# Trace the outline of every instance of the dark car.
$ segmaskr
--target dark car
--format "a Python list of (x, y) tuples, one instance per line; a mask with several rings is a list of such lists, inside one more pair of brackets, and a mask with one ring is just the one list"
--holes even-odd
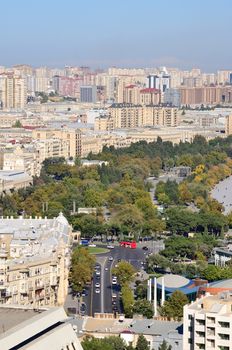
[(146, 246), (145, 245), (142, 249), (146, 251), (148, 250), (148, 247)]

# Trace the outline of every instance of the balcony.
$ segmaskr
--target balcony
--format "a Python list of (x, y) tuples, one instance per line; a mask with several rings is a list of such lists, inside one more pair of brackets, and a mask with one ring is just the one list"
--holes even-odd
[(195, 339), (195, 343), (198, 344), (205, 344), (205, 338), (203, 337), (196, 336)]
[(43, 289), (44, 288), (44, 284), (42, 283), (38, 283), (40, 284), (35, 284), (35, 290)]
[(53, 277), (52, 279), (51, 277), (50, 284), (52, 287), (59, 285), (58, 284), (58, 278), (57, 277)]
[(196, 324), (195, 325), (195, 331), (198, 332), (205, 332), (205, 326), (204, 325)]
[(28, 289), (24, 287), (20, 287), (20, 293), (23, 294), (28, 294)]

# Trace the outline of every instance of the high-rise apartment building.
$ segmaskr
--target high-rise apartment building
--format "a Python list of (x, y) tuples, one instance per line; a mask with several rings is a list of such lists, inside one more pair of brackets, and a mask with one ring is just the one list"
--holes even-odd
[(196, 301), (189, 305), (184, 306), (184, 327), (183, 350), (196, 350), (200, 349), (211, 350), (232, 350), (232, 297), (231, 292), (225, 292), (216, 296), (206, 296)]
[(27, 95), (25, 79), (20, 77), (21, 76), (16, 76), (8, 74), (9, 75), (4, 75), (0, 76), (0, 105), (2, 109), (22, 109), (25, 107)]
[(67, 77), (63, 76), (54, 76), (52, 80), (53, 84), (53, 88), (59, 95), (64, 96), (77, 97), (79, 81), (78, 78)]
[(181, 97), (180, 90), (175, 88), (169, 88), (171, 89), (167, 89), (164, 94), (164, 103), (169, 104), (171, 104), (173, 106), (179, 107), (181, 103)]
[(150, 88), (154, 88), (159, 90), (162, 92), (163, 92), (170, 87), (170, 76), (167, 72), (165, 68), (163, 68), (163, 70), (157, 75), (149, 75), (148, 78), (148, 87)]
[(202, 104), (207, 105), (211, 105), (223, 103), (231, 103), (232, 101), (232, 90), (231, 86), (204, 86), (206, 87), (182, 88), (180, 89), (181, 93), (181, 104), (184, 105), (198, 105)]
[(97, 87), (95, 86), (81, 86), (80, 89), (80, 102), (87, 103), (95, 103), (97, 98)]

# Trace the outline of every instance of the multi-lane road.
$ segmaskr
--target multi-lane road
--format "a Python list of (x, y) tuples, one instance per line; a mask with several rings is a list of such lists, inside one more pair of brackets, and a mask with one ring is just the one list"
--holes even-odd
[[(118, 264), (119, 260), (125, 260), (131, 263), (138, 271), (142, 269), (144, 262), (149, 251), (146, 251), (140, 248), (134, 249), (126, 248), (115, 246), (113, 250), (112, 248), (108, 253), (102, 254), (96, 256), (96, 265), (91, 284), (85, 288), (85, 295), (81, 296), (81, 301), (84, 305), (85, 313), (87, 315), (94, 316), (95, 313), (105, 313), (122, 312), (122, 308), (120, 302), (120, 286), (117, 284), (112, 284), (112, 269)], [(72, 313), (80, 313), (80, 307), (78, 299), (72, 298), (71, 293), (66, 297), (65, 307), (70, 310), (72, 309), (77, 311)]]
[[(115, 312), (122, 313), (122, 307), (120, 301), (120, 286), (117, 284), (112, 284), (112, 269), (117, 265), (120, 260), (126, 260), (132, 264), (138, 272), (142, 270), (144, 275), (146, 276), (146, 274), (143, 270), (143, 268), (146, 258), (149, 253), (157, 253), (163, 249), (163, 241), (158, 241), (150, 242), (139, 244), (140, 248), (133, 249), (116, 246), (107, 253), (96, 255), (96, 264), (91, 285), (87, 286), (86, 287), (84, 292), (80, 298), (72, 297), (72, 292), (70, 289), (65, 302), (65, 307), (69, 313), (93, 316), (97, 313), (111, 313)], [(148, 246), (148, 251), (141, 248), (144, 244)]]

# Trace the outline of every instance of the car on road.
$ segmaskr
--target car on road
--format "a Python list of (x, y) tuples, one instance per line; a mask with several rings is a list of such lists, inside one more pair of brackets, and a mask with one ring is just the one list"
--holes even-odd
[(112, 299), (116, 299), (117, 298), (117, 294), (113, 293), (112, 295)]
[(112, 284), (115, 285), (117, 284), (117, 280), (112, 280)]
[(149, 248), (146, 246), (142, 247), (143, 250), (147, 251)]
[(98, 283), (95, 283), (95, 287), (98, 288), (100, 288), (100, 283), (96, 282)]
[(110, 249), (114, 249), (114, 246), (112, 245), (107, 245), (107, 248)]
[(116, 305), (117, 303), (114, 299), (112, 302), (112, 305)]
[(97, 270), (96, 273), (97, 276), (100, 276), (101, 272), (100, 274), (100, 271)]
[(86, 309), (86, 304), (84, 303), (83, 302), (80, 306), (80, 313), (83, 317), (85, 315)]
[(87, 296), (87, 291), (84, 289), (81, 294), (82, 297)]
[(109, 258), (109, 261), (113, 261), (113, 257), (111, 255)]
[(96, 244), (90, 244), (87, 246), (92, 247), (96, 247)]
[(99, 294), (100, 293), (100, 289), (95, 289), (95, 293)]
[(105, 267), (105, 271), (108, 271), (108, 267)]
[(116, 311), (114, 312), (118, 311), (118, 308), (115, 304), (113, 307), (113, 311)]

